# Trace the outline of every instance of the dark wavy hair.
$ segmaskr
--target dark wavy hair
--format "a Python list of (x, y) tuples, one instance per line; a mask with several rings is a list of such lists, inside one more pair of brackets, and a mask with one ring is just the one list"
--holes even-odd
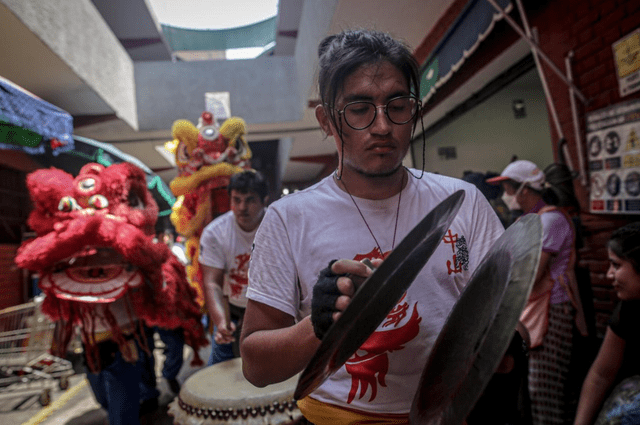
[(235, 174), (231, 177), (227, 188), (230, 195), (233, 189), (240, 193), (245, 194), (252, 192), (256, 193), (260, 198), (260, 200), (264, 203), (269, 191), (268, 183), (261, 173), (255, 170), (247, 170)]
[(371, 30), (358, 29), (356, 30), (349, 30), (327, 37), (321, 41), (318, 48), (319, 62), (318, 85), (320, 98), (323, 105), (329, 106), (329, 114), (334, 125), (338, 128), (333, 108), (338, 93), (342, 90), (345, 79), (359, 67), (363, 65), (385, 61), (389, 62), (402, 72), (408, 83), (412, 95), (419, 97), (419, 74), (417, 62), (406, 44), (393, 38), (387, 33)]
[(611, 234), (608, 245), (612, 252), (621, 259), (630, 261), (634, 269), (638, 273), (640, 273), (640, 222), (633, 222), (617, 229)]

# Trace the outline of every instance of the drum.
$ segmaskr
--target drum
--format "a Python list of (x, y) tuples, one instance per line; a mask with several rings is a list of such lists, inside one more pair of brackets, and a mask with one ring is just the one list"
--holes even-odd
[(274, 425), (295, 424), (303, 417), (292, 397), (299, 377), (297, 375), (286, 381), (261, 388), (256, 387), (247, 381), (242, 374), (242, 358), (236, 358), (200, 370), (188, 378), (181, 388), (179, 395), (169, 406), (169, 415), (173, 417), (175, 425), (212, 425), (216, 424), (251, 425), (257, 424)]
[(614, 388), (604, 404), (594, 425), (632, 425), (640, 423), (640, 376), (636, 375), (625, 379)]

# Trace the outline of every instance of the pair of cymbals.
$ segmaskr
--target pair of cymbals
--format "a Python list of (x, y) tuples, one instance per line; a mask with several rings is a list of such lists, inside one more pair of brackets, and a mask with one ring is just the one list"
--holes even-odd
[[(473, 274), (451, 312), (428, 359), (412, 404), (410, 419), (412, 424), (435, 424), (450, 425), (462, 423), (477, 401), (499, 364), (510, 342), (534, 281), (542, 245), (542, 228), (539, 216), (532, 214), (523, 217), (508, 228), (487, 253)], [(350, 304), (326, 334), (320, 346), (299, 378), (294, 397), (300, 399), (308, 395), (344, 364), (371, 335), (411, 284), (440, 242), (458, 211), (464, 198), (464, 192), (458, 191), (434, 208), (403, 240), (372, 275), (359, 287)]]

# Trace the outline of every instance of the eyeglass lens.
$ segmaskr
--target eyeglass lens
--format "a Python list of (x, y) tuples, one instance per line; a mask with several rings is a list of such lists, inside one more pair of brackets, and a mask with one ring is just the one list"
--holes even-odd
[[(348, 125), (355, 129), (362, 129), (366, 128), (372, 124), (376, 117), (378, 109), (375, 104), (368, 102), (351, 102), (345, 106), (343, 111), (345, 120)], [(384, 109), (386, 114), (390, 121), (398, 125), (408, 123), (414, 116), (417, 109), (417, 100), (413, 97), (407, 96), (393, 99), (388, 102)]]

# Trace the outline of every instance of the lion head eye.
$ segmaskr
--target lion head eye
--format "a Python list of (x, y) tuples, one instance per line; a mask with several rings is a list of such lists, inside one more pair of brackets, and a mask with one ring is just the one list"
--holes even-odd
[(79, 182), (78, 187), (80, 191), (85, 193), (93, 191), (96, 189), (97, 183), (95, 179), (93, 178), (87, 178)]
[(103, 209), (107, 207), (108, 207), (109, 203), (106, 197), (102, 195), (98, 194), (90, 197), (88, 201), (89, 205), (90, 206), (98, 210), (99, 209)]
[(74, 198), (69, 196), (64, 196), (60, 201), (58, 206), (58, 210), (64, 212), (70, 212), (74, 210), (78, 210), (81, 209), (77, 202)]
[(200, 129), (200, 133), (203, 139), (210, 141), (211, 141), (217, 138), (219, 134), (219, 132), (215, 126), (207, 126)]

